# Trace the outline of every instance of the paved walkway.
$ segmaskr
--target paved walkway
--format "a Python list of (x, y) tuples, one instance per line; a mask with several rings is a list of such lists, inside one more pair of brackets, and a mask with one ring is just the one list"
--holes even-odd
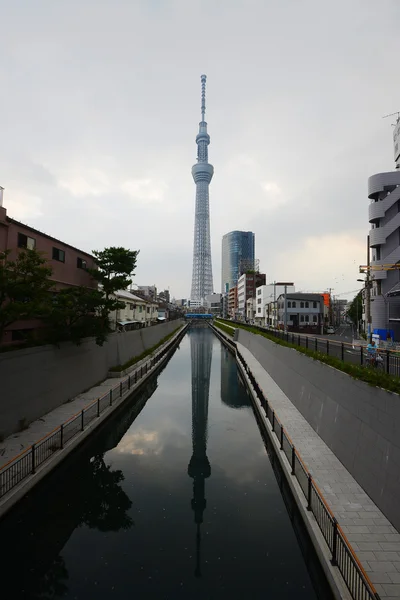
[(109, 378), (97, 386), (92, 388), (88, 391), (77, 396), (73, 400), (62, 405), (40, 418), (30, 424), (26, 430), (13, 434), (0, 443), (0, 468), (16, 456), (48, 434), (63, 423), (81, 411), (93, 401), (100, 397), (119, 384), (119, 379), (115, 378)]
[(342, 464), (300, 413), (248, 349), (238, 342), (238, 349), (244, 358), (261, 388), (292, 440), (336, 517), (364, 568), (374, 585), (382, 600), (400, 600), (400, 535)]

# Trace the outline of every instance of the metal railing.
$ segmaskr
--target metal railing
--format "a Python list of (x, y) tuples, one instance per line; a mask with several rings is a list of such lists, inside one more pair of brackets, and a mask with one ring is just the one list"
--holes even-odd
[(240, 352), (236, 350), (237, 356), (251, 383), (275, 435), (280, 444), (280, 449), (285, 455), (291, 467), (291, 474), (296, 478), (307, 501), (307, 510), (312, 512), (331, 553), (331, 563), (338, 568), (354, 600), (380, 600), (379, 596), (351, 547), (351, 546), (314, 480), (301, 458), (291, 439), (269, 403)]
[(186, 331), (186, 326), (181, 331), (158, 352), (133, 373), (119, 382), (116, 386), (102, 396), (98, 398), (37, 442), (33, 444), (0, 468), (0, 500), (22, 481), (31, 475), (35, 474), (36, 470), (55, 453), (63, 448), (73, 438), (79, 433), (85, 430), (88, 425), (98, 417), (119, 398), (146, 375), (179, 341)]
[[(366, 367), (368, 364), (366, 346), (359, 344), (359, 345), (347, 342), (341, 342), (337, 340), (292, 332), (263, 327), (256, 325), (246, 325), (245, 323), (234, 321), (229, 322), (235, 324), (245, 329), (249, 327), (253, 328), (281, 340), (303, 348), (337, 358), (343, 361), (343, 362)], [(379, 351), (379, 355), (382, 359), (381, 368), (387, 373), (393, 376), (400, 377), (400, 352), (393, 350), (383, 349)]]

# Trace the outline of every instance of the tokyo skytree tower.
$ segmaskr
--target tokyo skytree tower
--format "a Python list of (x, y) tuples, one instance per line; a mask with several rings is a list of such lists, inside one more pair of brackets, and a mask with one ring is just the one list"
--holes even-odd
[(203, 304), (205, 296), (213, 293), (213, 282), (211, 256), (209, 212), (209, 185), (213, 176), (214, 170), (213, 166), (208, 163), (208, 146), (210, 142), (210, 137), (207, 132), (207, 124), (205, 120), (205, 97), (206, 75), (201, 75), (201, 121), (199, 125), (199, 132), (195, 139), (198, 147), (197, 156), (197, 162), (192, 168), (192, 175), (196, 185), (196, 198), (195, 213), (193, 259), (192, 284), (190, 299), (199, 305)]

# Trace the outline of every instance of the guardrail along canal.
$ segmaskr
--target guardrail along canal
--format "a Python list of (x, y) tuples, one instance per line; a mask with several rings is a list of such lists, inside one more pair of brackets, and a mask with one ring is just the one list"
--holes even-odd
[(292, 526), (293, 514), (289, 514), (256, 422), (247, 392), (239, 378), (235, 360), (208, 328), (192, 328), (184, 338), (165, 369), (145, 384), (138, 395), (111, 418), (104, 427), (29, 494), (0, 524), (3, 574), (12, 598), (65, 598), (73, 600), (143, 598), (172, 599), (311, 599), (332, 597), (307, 537)]

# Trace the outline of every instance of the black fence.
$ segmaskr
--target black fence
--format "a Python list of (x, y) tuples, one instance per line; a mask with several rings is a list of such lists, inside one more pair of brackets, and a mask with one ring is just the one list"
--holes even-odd
[(380, 600), (380, 598), (352, 549), (350, 544), (307, 468), (285, 429), (267, 400), (240, 352), (237, 349), (236, 354), (246, 373), (276, 437), (280, 445), (280, 449), (285, 455), (291, 467), (291, 473), (297, 480), (307, 502), (307, 510), (312, 512), (331, 553), (331, 563), (338, 568), (354, 600)]
[(15, 457), (0, 469), (0, 499), (8, 493), (22, 481), (31, 475), (35, 474), (36, 470), (56, 452), (63, 449), (66, 444), (79, 433), (85, 430), (88, 425), (97, 418), (109, 407), (127, 391), (151, 371), (165, 355), (170, 352), (183, 336), (187, 328), (186, 326), (176, 338), (172, 339), (165, 347), (134, 372), (122, 380), (113, 388), (56, 428), (50, 433)]
[[(301, 347), (320, 353), (335, 357), (345, 362), (365, 367), (369, 365), (366, 347), (365, 345), (348, 343), (321, 337), (314, 337), (314, 336), (274, 329), (270, 329), (255, 325), (247, 326), (240, 322), (230, 321), (232, 326), (237, 325), (241, 326), (245, 328), (250, 327), (264, 333), (297, 346)], [(378, 355), (380, 359), (376, 366), (389, 374), (395, 376), (400, 377), (400, 353), (392, 350), (379, 350)]]

